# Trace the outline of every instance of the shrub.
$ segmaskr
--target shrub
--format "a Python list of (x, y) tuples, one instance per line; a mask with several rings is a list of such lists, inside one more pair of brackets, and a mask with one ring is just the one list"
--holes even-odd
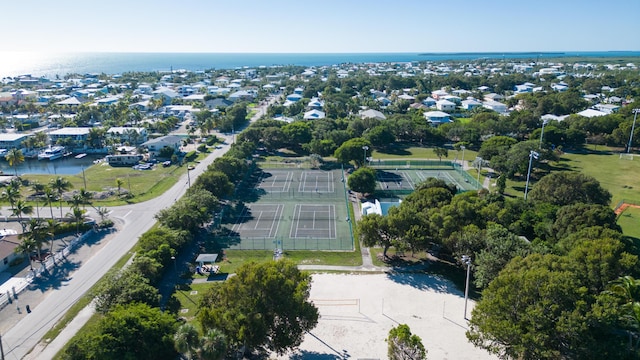
[(185, 161), (192, 161), (196, 158), (197, 154), (195, 150), (194, 150), (187, 153), (184, 158)]

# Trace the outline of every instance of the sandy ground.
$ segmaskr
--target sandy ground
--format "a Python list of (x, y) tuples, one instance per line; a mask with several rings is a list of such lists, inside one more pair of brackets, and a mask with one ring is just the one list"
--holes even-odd
[[(432, 275), (399, 273), (365, 275), (314, 274), (310, 298), (318, 305), (321, 317), (316, 328), (307, 334), (298, 351), (277, 359), (306, 359), (317, 360), (340, 359), (387, 359), (387, 345), (385, 341), (390, 329), (398, 324), (407, 324), (413, 333), (421, 337), (423, 343), (428, 351), (427, 359), (497, 359), (491, 354), (470, 344), (465, 337), (467, 323), (464, 319), (464, 294), (447, 281)], [(468, 312), (469, 317), (474, 304), (469, 299)]]

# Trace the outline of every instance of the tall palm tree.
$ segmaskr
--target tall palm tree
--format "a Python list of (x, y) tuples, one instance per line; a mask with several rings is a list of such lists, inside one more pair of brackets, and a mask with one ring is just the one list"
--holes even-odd
[(46, 228), (43, 221), (38, 218), (33, 218), (28, 221), (27, 225), (28, 231), (20, 235), (22, 237), (30, 238), (33, 242), (37, 251), (38, 258), (41, 262), (41, 251), (43, 243), (47, 242), (46, 235)]
[(48, 205), (50, 208), (51, 215), (51, 219), (55, 219), (54, 218), (52, 207), (52, 203), (57, 200), (57, 195), (54, 189), (50, 186), (46, 186), (44, 191), (44, 195), (45, 201)]
[(39, 212), (39, 204), (38, 200), (40, 196), (44, 194), (45, 185), (40, 183), (37, 181), (33, 181), (31, 184), (31, 188), (34, 192), (33, 197), (35, 198), (36, 204), (36, 211), (38, 219), (40, 217)]
[(79, 227), (80, 223), (82, 223), (85, 218), (85, 211), (76, 206), (73, 206), (71, 212), (67, 214), (67, 216), (73, 219), (76, 224), (76, 234), (79, 234)]
[(58, 223), (55, 219), (51, 218), (53, 219), (46, 219), (46, 224), (44, 225), (45, 229), (44, 231), (46, 235), (50, 236), (50, 250), (51, 254), (54, 254), (53, 241), (54, 243), (55, 236), (55, 232), (58, 225)]
[(21, 196), (19, 187), (19, 183), (16, 183), (12, 182), (4, 189), (6, 190), (2, 192), (2, 199), (8, 201), (11, 207), (12, 211), (15, 207), (15, 203), (19, 200)]
[(50, 187), (55, 190), (58, 196), (58, 199), (60, 203), (60, 215), (61, 219), (63, 217), (62, 212), (62, 207), (63, 193), (72, 187), (72, 185), (68, 180), (61, 177), (57, 177), (56, 179), (52, 179), (50, 183)]
[(23, 228), (23, 232), (25, 231), (25, 227), (26, 225), (22, 220), (22, 215), (29, 215), (33, 213), (33, 206), (20, 199), (16, 202), (14, 207), (12, 211), (12, 215), (17, 216), (19, 221)]
[(5, 156), (6, 161), (8, 161), (9, 165), (14, 168), (16, 178), (18, 176), (17, 171), (17, 166), (25, 161), (24, 155), (20, 149), (13, 148), (8, 151), (8, 152)]
[(97, 212), (100, 217), (102, 222), (104, 222), (105, 218), (107, 217), (109, 213), (109, 209), (108, 209), (104, 207), (100, 207), (96, 209)]
[(36, 245), (34, 241), (29, 237), (24, 237), (18, 246), (14, 248), (14, 252), (19, 253), (17, 254), (21, 253), (25, 255), (29, 261), (30, 269), (33, 270), (30, 254), (35, 250), (36, 250)]
[(85, 209), (85, 205), (91, 205), (94, 194), (93, 192), (89, 191), (88, 192), (85, 188), (81, 188), (79, 194), (78, 194), (81, 200), (83, 205), (83, 209)]

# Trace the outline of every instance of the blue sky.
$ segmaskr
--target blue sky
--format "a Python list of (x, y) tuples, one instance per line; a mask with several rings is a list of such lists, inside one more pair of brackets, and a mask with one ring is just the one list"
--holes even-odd
[(463, 52), (640, 50), (640, 0), (536, 0), (532, 1), (508, 0), (479, 1), (465, 0), (449, 1), (415, 0), (394, 1), (384, 0), (235, 0), (172, 0), (81, 0), (28, 0), (24, 1), (4, 1), (2, 5), (3, 40), (0, 44), (1, 51), (24, 51), (187, 52)]

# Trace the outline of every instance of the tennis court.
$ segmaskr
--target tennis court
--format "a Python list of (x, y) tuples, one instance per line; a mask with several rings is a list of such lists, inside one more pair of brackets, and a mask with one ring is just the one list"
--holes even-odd
[(276, 247), (287, 250), (303, 249), (314, 250), (352, 250), (354, 246), (343, 172), (342, 170), (324, 170), (294, 168), (286, 169), (281, 168), (269, 169), (256, 168), (252, 180), (248, 181), (248, 188), (239, 190), (248, 198), (242, 209), (229, 209), (229, 213), (223, 214), (221, 225), (226, 231), (227, 236), (220, 236), (216, 239), (224, 246), (236, 249), (272, 249)]
[(336, 235), (336, 213), (334, 204), (313, 205), (296, 204), (295, 207), (293, 220), (291, 228), (290, 237), (294, 239), (316, 237), (321, 238), (334, 239)]
[(458, 164), (447, 161), (421, 160), (388, 160), (386, 161), (379, 161), (373, 164), (373, 168), (376, 169), (377, 185), (376, 190), (380, 192), (399, 195), (406, 195), (410, 193), (422, 182), (430, 178), (434, 178), (443, 180), (448, 183), (456, 186), (459, 192), (477, 190), (479, 185), (476, 179), (460, 168)]

